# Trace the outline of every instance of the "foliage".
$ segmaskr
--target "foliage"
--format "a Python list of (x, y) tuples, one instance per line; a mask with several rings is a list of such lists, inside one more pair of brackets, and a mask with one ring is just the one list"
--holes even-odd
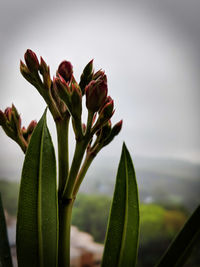
[(105, 238), (106, 226), (109, 214), (109, 210), (111, 202), (111, 198), (107, 196), (101, 195), (89, 195), (79, 194), (76, 201), (74, 205), (72, 216), (72, 224), (76, 225), (80, 230), (90, 233), (94, 237), (95, 241), (103, 243)]

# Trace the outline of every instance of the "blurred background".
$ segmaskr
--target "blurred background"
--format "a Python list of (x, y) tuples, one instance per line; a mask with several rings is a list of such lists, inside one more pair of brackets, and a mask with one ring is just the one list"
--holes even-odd
[[(82, 193), (74, 211), (73, 223), (82, 230), (90, 232), (99, 243), (104, 241), (107, 214), (103, 211), (109, 211), (110, 201), (113, 191), (117, 167), (123, 141), (125, 141), (133, 158), (137, 176), (141, 203), (141, 246), (138, 266), (152, 266), (189, 215), (199, 203), (200, 187), (200, 119), (199, 91), (200, 77), (199, 73), (200, 63), (200, 1), (172, 0), (104, 1), (50, 1), (0, 0), (0, 46), (1, 50), (0, 71), (0, 109), (4, 109), (14, 103), (22, 117), (22, 124), (27, 126), (32, 119), (39, 120), (45, 108), (45, 104), (35, 88), (22, 77), (19, 70), (19, 63), (28, 47), (44, 58), (51, 70), (51, 76), (55, 75), (57, 67), (62, 60), (69, 60), (73, 64), (75, 77), (78, 81), (85, 65), (93, 58), (95, 70), (102, 68), (107, 73), (109, 93), (114, 100), (116, 111), (112, 120), (113, 124), (123, 118), (123, 128), (119, 136), (97, 156), (81, 188)], [(0, 128), (0, 186), (7, 211), (13, 216), (16, 212), (17, 196), (24, 155), (18, 146), (4, 134)], [(87, 214), (84, 208), (90, 207), (88, 214), (95, 214), (94, 209), (89, 203), (99, 203), (99, 196), (103, 205), (96, 205), (96, 216), (81, 216), (87, 219), (80, 220), (80, 213)], [(56, 147), (56, 137), (54, 123), (49, 113), (48, 124)], [(101, 224), (95, 229), (88, 226), (100, 221), (97, 214), (106, 214)], [(69, 155), (73, 155), (74, 135), (70, 134), (71, 151)], [(196, 266), (197, 255), (192, 262), (188, 262), (188, 266)]]

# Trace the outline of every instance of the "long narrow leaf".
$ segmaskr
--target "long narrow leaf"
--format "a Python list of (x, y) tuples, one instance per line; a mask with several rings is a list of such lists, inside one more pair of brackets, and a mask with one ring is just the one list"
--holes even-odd
[(33, 133), (26, 154), (22, 173), (19, 198), (17, 222), (17, 248), (18, 266), (23, 267), (27, 266), (32, 267), (41, 267), (48, 266), (53, 267), (57, 266), (58, 228), (58, 222), (56, 174), (56, 165), (54, 149), (49, 132), (46, 125), (46, 110)]
[(184, 226), (175, 238), (159, 262), (156, 266), (159, 267), (166, 267), (171, 266), (178, 267), (183, 266), (192, 250), (194, 244), (195, 244), (196, 240), (200, 238), (200, 206), (198, 206), (196, 210), (193, 213), (185, 224)]
[(117, 174), (117, 176), (114, 194), (110, 215), (105, 244), (103, 258), (102, 263), (102, 267), (131, 267), (135, 266), (137, 258), (137, 254), (139, 233), (139, 207), (138, 192), (135, 173), (133, 164), (129, 153), (124, 143), (123, 145), (122, 152)]
[(6, 223), (4, 213), (1, 197), (1, 193), (0, 196), (0, 266), (3, 267), (13, 267), (12, 262), (10, 250), (8, 239)]

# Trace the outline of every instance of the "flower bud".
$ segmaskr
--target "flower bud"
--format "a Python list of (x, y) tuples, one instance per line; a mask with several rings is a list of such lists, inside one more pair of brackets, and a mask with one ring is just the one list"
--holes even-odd
[(25, 64), (20, 60), (20, 71), (24, 78), (31, 83), (32, 83), (33, 77), (32, 79), (32, 74), (31, 73)]
[(101, 110), (100, 115), (99, 113), (98, 123), (101, 124), (102, 124), (109, 120), (112, 116), (114, 112), (113, 107), (114, 109), (114, 102), (112, 99), (111, 101), (105, 104)]
[(58, 77), (54, 77), (53, 82), (53, 87), (56, 87), (57, 89), (57, 94), (66, 105), (69, 111), (70, 109), (71, 111), (71, 91), (66, 81), (58, 74)]
[(11, 113), (12, 117), (11, 115), (11, 121), (12, 125), (15, 125), (17, 131), (19, 132), (21, 129), (21, 118), (15, 106), (13, 105), (15, 104), (12, 104)]
[(86, 124), (84, 123), (82, 123), (82, 129), (84, 135), (86, 132)]
[(72, 106), (71, 104), (71, 110), (70, 110), (72, 114), (72, 116), (74, 116), (76, 118), (80, 119), (82, 111), (82, 96), (81, 91), (78, 84), (72, 84), (71, 102)]
[(30, 72), (38, 71), (39, 69), (39, 63), (38, 59), (36, 55), (32, 50), (28, 49), (25, 54), (24, 57), (26, 64)]
[(118, 135), (121, 130), (123, 121), (121, 119), (119, 122), (114, 125), (111, 131), (111, 134), (114, 136)]
[(109, 134), (108, 138), (106, 138), (103, 144), (103, 146), (105, 146), (109, 144), (114, 138), (117, 134), (118, 135), (121, 130), (123, 121), (121, 119), (119, 122), (115, 124), (111, 130), (110, 135)]
[(41, 59), (40, 68), (40, 73), (42, 74), (43, 78), (44, 85), (49, 89), (50, 89), (51, 85), (50, 70), (46, 63), (41, 56), (40, 61)]
[(111, 131), (111, 123), (109, 120), (101, 129), (101, 135), (99, 140), (100, 144), (102, 142), (110, 135)]
[(101, 77), (104, 77), (104, 79), (107, 83), (107, 78), (105, 74), (105, 72), (100, 69), (100, 70), (96, 72), (93, 76), (93, 80), (96, 80)]
[(85, 67), (81, 76), (79, 85), (82, 91), (83, 96), (85, 92), (85, 87), (89, 84), (93, 77), (93, 60), (91, 60)]
[(8, 121), (11, 121), (12, 113), (12, 108), (8, 107), (9, 108), (6, 108), (4, 113)]
[(6, 122), (6, 117), (3, 111), (0, 110), (0, 125), (2, 125), (3, 126)]
[(47, 72), (48, 72), (49, 69), (46, 63), (42, 57), (40, 57), (40, 72), (42, 75)]
[(21, 129), (22, 134), (23, 136), (27, 134), (27, 129), (23, 126)]
[(107, 96), (107, 83), (103, 80), (99, 79), (101, 80), (96, 81), (92, 81), (87, 85), (85, 90), (86, 94), (86, 105), (89, 111), (97, 112), (103, 104)]
[(32, 133), (34, 129), (37, 125), (37, 121), (36, 120), (32, 120), (34, 121), (31, 121), (27, 129), (27, 133), (30, 134)]
[(61, 62), (61, 63), (58, 68), (57, 74), (61, 75), (66, 82), (70, 81), (72, 77), (73, 72), (73, 68), (72, 64), (68, 61), (65, 61)]

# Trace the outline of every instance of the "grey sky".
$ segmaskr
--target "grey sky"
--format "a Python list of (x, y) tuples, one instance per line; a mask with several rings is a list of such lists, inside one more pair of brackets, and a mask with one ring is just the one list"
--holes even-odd
[[(114, 98), (116, 111), (112, 121), (117, 123), (122, 117), (124, 121), (123, 130), (110, 147), (104, 149), (99, 157), (116, 158), (117, 162), (123, 139), (127, 144), (132, 154), (151, 157), (170, 157), (181, 158), (200, 163), (200, 137), (199, 105), (200, 93), (199, 89), (200, 79), (199, 75), (200, 59), (199, 49), (200, 45), (200, 1), (172, 1), (168, 0), (162, 1), (95, 1), (4, 1), (0, 0), (0, 19), (1, 58), (0, 65), (0, 108), (4, 109), (14, 103), (22, 116), (22, 122), (27, 126), (30, 120), (39, 119), (45, 107), (45, 104), (35, 89), (24, 80), (19, 71), (19, 61), (28, 47), (34, 50), (38, 56), (42, 55), (51, 68), (52, 77), (59, 63), (64, 59), (70, 60), (74, 67), (75, 74), (78, 79), (83, 68), (90, 59), (94, 58), (95, 69), (103, 68), (108, 75), (109, 94)], [(12, 165), (12, 161), (22, 163), (23, 155), (18, 147), (0, 130), (0, 176), (5, 175), (9, 167), (10, 172), (14, 172), (16, 167)], [(52, 120), (49, 115), (49, 125), (55, 140), (55, 132)]]

